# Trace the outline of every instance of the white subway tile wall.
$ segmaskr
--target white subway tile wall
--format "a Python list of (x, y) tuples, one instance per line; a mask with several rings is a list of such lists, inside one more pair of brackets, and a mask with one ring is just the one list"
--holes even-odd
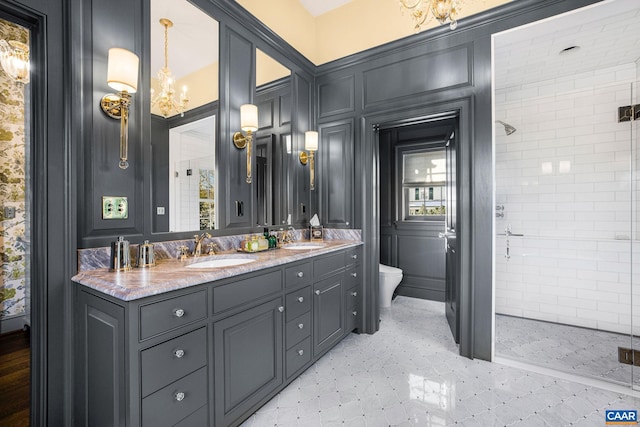
[[(495, 151), (496, 205), (504, 205), (504, 217), (496, 219), (496, 313), (562, 323), (616, 332), (640, 334), (640, 303), (632, 307), (632, 294), (640, 302), (640, 249), (637, 223), (640, 204), (636, 169), (640, 163), (637, 132), (639, 127), (635, 122), (618, 123), (618, 107), (638, 103), (638, 96), (630, 88), (640, 76), (640, 61), (532, 84), (510, 86), (496, 91), (496, 119), (505, 121), (518, 130), (507, 137), (500, 125), (496, 124)], [(520, 236), (505, 237), (507, 227)], [(509, 258), (505, 257), (508, 239)]]

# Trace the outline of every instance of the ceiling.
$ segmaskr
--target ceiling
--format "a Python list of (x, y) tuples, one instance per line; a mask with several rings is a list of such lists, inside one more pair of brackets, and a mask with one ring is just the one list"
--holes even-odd
[[(640, 2), (636, 0), (610, 0), (501, 33), (495, 36), (494, 42), (495, 68), (495, 81), (497, 89), (523, 85), (636, 62), (640, 57)], [(561, 55), (562, 50), (572, 46), (580, 46)]]
[(298, 0), (303, 6), (312, 16), (316, 17), (328, 12), (352, 1), (353, 0)]

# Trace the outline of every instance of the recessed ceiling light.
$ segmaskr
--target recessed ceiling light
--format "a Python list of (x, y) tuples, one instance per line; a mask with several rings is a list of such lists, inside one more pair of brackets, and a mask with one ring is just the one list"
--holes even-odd
[(573, 45), (563, 49), (558, 53), (561, 55), (577, 52), (581, 47), (577, 45)]

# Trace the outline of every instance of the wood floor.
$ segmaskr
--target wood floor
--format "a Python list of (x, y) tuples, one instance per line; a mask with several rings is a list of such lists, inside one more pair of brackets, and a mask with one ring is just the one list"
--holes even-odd
[(29, 426), (30, 388), (30, 357), (29, 332), (18, 331), (0, 335), (0, 426), (7, 427), (16, 427)]

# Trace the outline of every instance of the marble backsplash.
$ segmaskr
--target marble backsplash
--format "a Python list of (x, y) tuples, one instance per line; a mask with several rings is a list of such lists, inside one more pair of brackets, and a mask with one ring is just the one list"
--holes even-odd
[[(78, 272), (92, 270), (109, 267), (110, 259), (110, 247), (103, 247), (99, 248), (78, 249)], [(160, 242), (153, 242), (156, 261), (157, 260), (176, 258), (181, 246), (188, 246), (190, 253), (193, 249), (195, 244), (193, 239), (188, 240), (180, 240)], [(228, 251), (236, 249), (240, 247), (240, 243), (248, 234), (225, 236), (206, 238), (203, 242), (203, 247), (211, 243), (217, 245), (219, 251)], [(357, 229), (336, 229), (324, 228), (324, 240), (350, 240), (361, 241), (361, 230)], [(295, 236), (294, 241), (309, 240), (309, 229), (302, 229), (300, 230), (295, 230)], [(135, 264), (136, 257), (138, 250), (138, 244), (131, 243), (130, 248), (132, 264)], [(255, 235), (260, 235), (260, 233), (255, 233)]]

